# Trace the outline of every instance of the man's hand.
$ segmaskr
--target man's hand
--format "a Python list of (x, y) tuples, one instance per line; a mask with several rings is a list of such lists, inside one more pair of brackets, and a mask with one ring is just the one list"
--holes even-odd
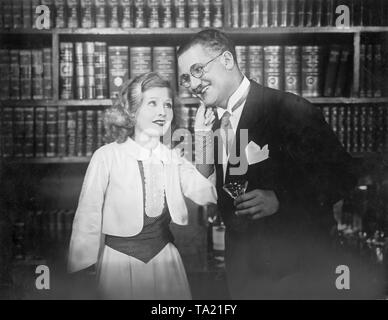
[(200, 131), (198, 132), (205, 131), (210, 131), (212, 127), (215, 117), (213, 110), (210, 108), (206, 108), (203, 102), (201, 101), (196, 114), (195, 123), (194, 127), (195, 131)]
[(235, 199), (234, 204), (237, 210), (235, 212), (237, 216), (247, 216), (254, 220), (268, 216), (272, 215), (278, 211), (279, 207), (279, 202), (275, 193), (271, 190), (263, 190), (255, 189), (240, 196)]

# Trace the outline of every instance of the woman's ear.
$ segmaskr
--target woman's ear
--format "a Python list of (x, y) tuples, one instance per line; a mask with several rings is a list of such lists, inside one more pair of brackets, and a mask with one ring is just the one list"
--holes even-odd
[(235, 65), (235, 61), (233, 56), (231, 52), (227, 51), (226, 51), (222, 54), (221, 59), (221, 60), (227, 70), (231, 70), (233, 69)]

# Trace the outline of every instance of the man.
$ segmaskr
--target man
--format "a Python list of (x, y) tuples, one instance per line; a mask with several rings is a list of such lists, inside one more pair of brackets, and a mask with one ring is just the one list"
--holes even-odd
[[(225, 246), (227, 280), (231, 297), (235, 299), (314, 298), (337, 298), (339, 293), (335, 286), (336, 268), (343, 260), (336, 259), (329, 246), (329, 229), (334, 223), (332, 205), (341, 200), (356, 183), (351, 157), (343, 148), (317, 108), (301, 97), (262, 86), (246, 78), (238, 68), (233, 42), (220, 31), (208, 29), (200, 32), (178, 50), (179, 82), (201, 99), (207, 107), (216, 107), (216, 119), (211, 129), (234, 133), (231, 142), (225, 133), (222, 144), (215, 144), (214, 151), (215, 165), (199, 166), (200, 170), (215, 175), (218, 195), (218, 206), (226, 226)], [(223, 184), (243, 178), (249, 182), (247, 192), (234, 200), (223, 190)], [(200, 107), (196, 119), (196, 128), (204, 130), (211, 116)], [(244, 168), (244, 161), (247, 167), (245, 171), (232, 170), (238, 167)], [(222, 155), (228, 157), (229, 162), (222, 161)], [(236, 156), (241, 160), (236, 163)]]

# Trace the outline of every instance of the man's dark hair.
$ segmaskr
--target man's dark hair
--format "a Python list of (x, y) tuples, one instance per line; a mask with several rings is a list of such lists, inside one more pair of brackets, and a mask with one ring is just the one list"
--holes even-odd
[(186, 51), (192, 47), (196, 45), (200, 45), (207, 50), (211, 52), (220, 53), (224, 51), (228, 51), (232, 53), (234, 59), (236, 62), (236, 55), (234, 43), (232, 41), (226, 34), (218, 30), (214, 29), (206, 29), (196, 34), (186, 43), (180, 47), (177, 52), (178, 57)]

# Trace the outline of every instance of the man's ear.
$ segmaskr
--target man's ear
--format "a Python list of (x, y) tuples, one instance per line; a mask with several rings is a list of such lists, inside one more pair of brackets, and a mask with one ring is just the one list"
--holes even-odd
[(235, 61), (231, 52), (227, 51), (225, 51), (221, 57), (221, 61), (224, 65), (227, 70), (231, 70), (233, 69), (235, 65)]

